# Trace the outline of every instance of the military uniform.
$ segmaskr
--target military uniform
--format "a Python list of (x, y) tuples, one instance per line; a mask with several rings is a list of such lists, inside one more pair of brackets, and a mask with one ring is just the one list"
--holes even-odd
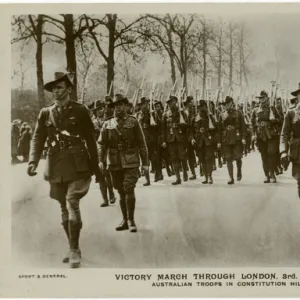
[[(154, 104), (159, 103), (161, 106), (161, 110), (157, 112), (156, 113), (157, 118), (158, 120), (158, 124), (160, 124), (158, 132), (159, 132), (159, 148), (160, 166), (160, 170), (162, 170), (162, 164), (163, 162), (169, 177), (173, 175), (172, 167), (171, 166), (171, 162), (167, 148), (163, 148), (162, 145), (163, 141), (162, 137), (163, 133), (163, 127), (162, 123), (163, 117), (163, 107), (160, 101), (158, 101)], [(162, 179), (164, 178), (162, 177), (161, 177)]]
[[(195, 141), (194, 147), (196, 151), (197, 156), (203, 168), (205, 176), (204, 184), (208, 183), (212, 184), (213, 182), (212, 178), (213, 164), (215, 158), (214, 153), (215, 147), (217, 143), (220, 143), (220, 140), (216, 124), (213, 118), (209, 120), (210, 117), (207, 112), (207, 109), (205, 110), (201, 107), (207, 108), (206, 101), (200, 99), (200, 104), (199, 108), (200, 110), (194, 118), (192, 119), (191, 124), (190, 141)], [(213, 129), (209, 125), (210, 121), (213, 123)]]
[[(162, 142), (167, 144), (168, 152), (171, 159), (174, 171), (176, 176), (176, 180), (173, 184), (181, 184), (180, 171), (180, 162), (183, 166), (183, 175), (184, 181), (188, 181), (187, 174), (187, 142), (188, 128), (189, 126), (187, 117), (185, 113), (181, 111), (184, 123), (180, 124), (180, 112), (177, 106), (173, 109), (169, 109), (163, 116), (163, 120), (162, 124), (163, 128), (162, 133)], [(171, 97), (167, 102), (174, 99), (177, 101), (177, 97)]]
[[(230, 179), (228, 184), (234, 184), (233, 173), (233, 161), (236, 160), (237, 164), (237, 181), (241, 180), (242, 174), (242, 167), (243, 147), (242, 140), (246, 141), (245, 140), (246, 136), (246, 130), (244, 118), (240, 111), (239, 111), (234, 108), (225, 111), (221, 114), (220, 127), (220, 131), (222, 150), (224, 155), (226, 159), (227, 166)], [(227, 96), (224, 103), (233, 103), (233, 98)]]
[[(103, 102), (104, 101), (99, 100), (95, 101), (94, 106), (92, 110), (95, 116), (93, 122), (95, 129), (95, 136), (96, 140), (98, 140), (100, 135), (101, 130), (105, 121), (110, 118), (112, 117), (111, 114), (111, 109), (106, 107), (110, 105), (108, 105)], [(107, 207), (109, 204), (107, 193), (108, 191), (109, 195), (109, 199), (111, 204), (114, 204), (116, 200), (114, 193), (113, 188), (111, 177), (108, 171), (106, 170), (100, 170), (99, 173), (98, 179), (100, 191), (103, 199), (103, 203), (99, 206), (103, 207)], [(101, 108), (104, 108), (104, 113), (102, 117), (98, 116), (97, 114), (97, 110)]]
[(162, 122), (161, 118), (154, 111), (152, 115), (155, 124), (151, 124), (151, 118), (149, 109), (140, 112), (138, 118), (144, 133), (145, 138), (148, 150), (149, 158), (154, 169), (154, 181), (156, 182), (162, 179), (162, 172), (161, 161), (160, 150), (161, 142)]
[[(136, 232), (136, 227), (134, 217), (135, 206), (136, 200), (134, 190), (139, 177), (138, 169), (140, 165), (140, 158), (141, 158), (143, 166), (149, 166), (148, 153), (144, 135), (141, 127), (136, 117), (127, 115), (122, 118), (114, 117), (106, 121), (103, 125), (98, 143), (98, 149), (100, 162), (106, 165), (111, 174), (114, 188), (117, 189), (120, 196), (120, 206), (124, 221), (115, 230), (121, 230), (128, 229), (128, 221), (131, 231)], [(124, 97), (117, 94), (114, 103), (120, 101), (124, 101)]]
[[(44, 177), (50, 184), (50, 197), (56, 200), (60, 203), (62, 215), (62, 224), (68, 237), (70, 246), (70, 264), (74, 257), (76, 263), (70, 267), (77, 267), (80, 261), (78, 263), (78, 256), (80, 256), (79, 241), (79, 237), (82, 226), (81, 214), (79, 204), (80, 199), (86, 195), (89, 189), (92, 174), (97, 172), (98, 164), (97, 148), (94, 136), (94, 128), (87, 108), (83, 105), (73, 101), (68, 100), (64, 108), (57, 103), (44, 108), (40, 111), (31, 143), (28, 172), (30, 176), (36, 175), (32, 170), (32, 166), (37, 166), (39, 161), (44, 147), (45, 141), (47, 141), (48, 149)], [(69, 80), (67, 75), (59, 72), (55, 74), (55, 80), (45, 85), (45, 90), (52, 91), (52, 86), (56, 83)], [(65, 257), (64, 262), (68, 261), (69, 257)]]
[[(266, 178), (263, 182), (267, 183), (271, 181), (276, 183), (275, 170), (277, 164), (278, 146), (278, 130), (277, 126), (279, 123), (279, 116), (274, 107), (270, 107), (268, 103), (264, 105), (261, 105), (253, 110), (251, 118), (251, 121), (254, 133), (256, 136), (258, 150), (260, 151), (262, 160), (263, 168)], [(270, 109), (273, 113), (275, 118), (274, 120), (270, 120)], [(260, 97), (268, 97), (263, 90)]]
[[(160, 165), (159, 148), (160, 147), (159, 143), (159, 139), (161, 127), (161, 122), (154, 112), (152, 116), (156, 124), (157, 125), (151, 124), (150, 118), (151, 120), (149, 105), (148, 107), (149, 100), (143, 97), (141, 100), (141, 110), (137, 113), (137, 118), (142, 128), (145, 138), (146, 143), (148, 150), (149, 159), (151, 163), (154, 170), (155, 181), (158, 181), (162, 177)], [(146, 182), (144, 186), (150, 185), (150, 177), (149, 172), (145, 172)]]
[[(282, 164), (286, 170), (288, 168), (289, 160), (292, 164), (292, 175), (297, 182), (298, 196), (300, 200), (300, 150), (299, 152), (300, 146), (300, 104), (297, 104), (294, 108), (290, 108), (286, 114), (284, 120), (280, 138), (280, 152)], [(291, 93), (294, 96), (300, 98), (300, 83), (299, 85), (299, 89)], [(295, 101), (295, 97), (293, 100)]]
[[(188, 179), (192, 180), (196, 179), (196, 175), (195, 171), (196, 161), (195, 152), (193, 146), (190, 144), (192, 143), (187, 143), (187, 154), (189, 167), (192, 174), (192, 176)], [(188, 96), (185, 102), (185, 105), (188, 107), (185, 109), (185, 113), (186, 115), (188, 120), (188, 124), (191, 124), (192, 120), (195, 116), (196, 113), (194, 104), (193, 106), (187, 106), (193, 101), (193, 97), (192, 96)]]

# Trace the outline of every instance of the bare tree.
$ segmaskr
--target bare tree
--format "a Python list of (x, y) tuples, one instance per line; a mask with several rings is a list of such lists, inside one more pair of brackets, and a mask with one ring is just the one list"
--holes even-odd
[[(89, 16), (85, 15), (85, 23), (88, 30), (88, 35), (94, 42), (98, 51), (105, 61), (107, 68), (107, 91), (108, 93), (111, 85), (114, 80), (115, 72), (115, 54), (118, 48), (131, 54), (135, 60), (137, 56), (132, 47), (136, 46), (138, 43), (139, 36), (137, 35), (139, 23), (142, 17), (126, 22), (117, 16), (117, 14), (106, 14), (103, 16)], [(106, 50), (103, 45), (108, 45)], [(113, 94), (113, 88), (110, 93)]]
[[(54, 26), (56, 31), (48, 31), (44, 34), (47, 36), (48, 40), (62, 44), (65, 44), (66, 50), (65, 52), (66, 54), (67, 70), (75, 74), (74, 79), (74, 88), (71, 96), (73, 100), (77, 101), (78, 98), (77, 93), (77, 65), (76, 60), (75, 41), (78, 39), (82, 39), (84, 32), (88, 29), (83, 24), (84, 19), (82, 15), (77, 16), (75, 20), (73, 14), (61, 14), (55, 17), (48, 15), (43, 15), (45, 22)], [(59, 33), (56, 33), (57, 28)]]
[(39, 107), (42, 108), (45, 104), (45, 98), (43, 86), (44, 86), (43, 75), (43, 65), (42, 61), (43, 57), (43, 46), (45, 42), (43, 39), (44, 31), (43, 33), (44, 21), (43, 15), (36, 15), (38, 16), (30, 15), (27, 16), (21, 15), (19, 16), (14, 16), (12, 24), (13, 28), (15, 28), (15, 32), (17, 35), (12, 41), (12, 43), (23, 42), (27, 43), (33, 39), (36, 43), (36, 65), (37, 81), (38, 95)]

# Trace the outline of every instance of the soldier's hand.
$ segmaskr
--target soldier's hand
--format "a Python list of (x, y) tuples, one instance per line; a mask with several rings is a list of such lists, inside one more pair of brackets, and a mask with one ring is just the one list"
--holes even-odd
[(194, 146), (196, 143), (195, 139), (192, 139), (191, 142), (192, 145)]
[(149, 172), (149, 166), (145, 165), (144, 164), (143, 169), (145, 173)]
[(288, 169), (289, 163), (289, 159), (286, 153), (283, 153), (281, 156), (280, 161), (282, 166), (285, 171)]
[(27, 174), (30, 176), (34, 176), (37, 175), (37, 171), (36, 173), (35, 171), (37, 167), (37, 164), (35, 163), (30, 163), (28, 166), (27, 170)]
[(99, 165), (100, 170), (103, 171), (105, 170), (105, 164), (102, 162), (100, 162)]
[(165, 142), (162, 144), (163, 149), (164, 148), (168, 147), (167, 146)]
[(256, 136), (254, 134), (251, 138), (252, 143), (253, 142), (256, 141)]
[(242, 139), (242, 144), (245, 145), (246, 143), (245, 139)]
[(219, 148), (221, 148), (221, 143), (218, 143), (217, 146)]

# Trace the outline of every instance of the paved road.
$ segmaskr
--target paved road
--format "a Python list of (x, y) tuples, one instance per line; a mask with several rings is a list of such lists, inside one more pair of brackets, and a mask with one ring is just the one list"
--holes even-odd
[[(105, 208), (100, 208), (100, 194), (97, 185), (93, 183), (89, 193), (82, 201), (81, 206), (84, 226), (81, 236), (81, 246), (83, 254), (82, 267), (89, 268), (142, 268), (193, 267), (300, 266), (300, 201), (297, 196), (296, 183), (291, 177), (290, 170), (279, 176), (277, 184), (263, 184), (263, 173), (260, 166), (260, 157), (256, 151), (243, 160), (243, 180), (232, 186), (227, 186), (227, 170), (225, 166), (214, 173), (214, 184), (210, 186), (202, 185), (199, 178), (175, 187), (171, 186), (172, 178), (167, 178), (162, 182), (154, 183), (149, 187), (143, 187), (144, 178), (140, 179), (136, 192), (137, 197), (136, 222), (138, 226), (138, 233), (116, 232), (114, 228), (122, 220), (118, 204)], [(12, 206), (12, 247), (13, 257), (18, 266), (44, 268), (69, 268), (61, 263), (61, 259), (68, 249), (67, 242), (60, 223), (60, 210), (57, 202), (48, 198), (48, 183), (42, 180), (43, 161), (40, 163), (38, 176), (31, 178), (26, 175), (26, 165), (22, 164), (12, 167), (16, 187), (13, 191)]]

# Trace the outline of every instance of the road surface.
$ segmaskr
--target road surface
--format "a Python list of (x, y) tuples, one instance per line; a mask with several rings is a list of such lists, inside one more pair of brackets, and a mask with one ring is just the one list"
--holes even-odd
[[(137, 202), (136, 213), (137, 233), (123, 232), (116, 232), (115, 227), (122, 221), (118, 203), (106, 208), (100, 208), (101, 198), (98, 186), (94, 182), (88, 194), (81, 202), (83, 225), (80, 242), (83, 255), (82, 268), (149, 268), (214, 267), (282, 267), (300, 266), (300, 200), (297, 195), (296, 181), (292, 179), (290, 169), (282, 175), (278, 176), (278, 184), (263, 184), (264, 175), (261, 167), (259, 154), (255, 151), (243, 159), (243, 180), (231, 186), (227, 185), (228, 176), (226, 166), (213, 173), (214, 185), (202, 185), (198, 174), (197, 180), (185, 182), (181, 185), (175, 187), (170, 184), (175, 179), (165, 176), (165, 180), (143, 188), (144, 178), (140, 178), (136, 191)], [(32, 178), (26, 175), (26, 164), (12, 166), (14, 186), (12, 201), (12, 247), (13, 261), (20, 267), (45, 268), (68, 268), (68, 264), (62, 264), (61, 259), (68, 250), (68, 244), (61, 225), (59, 204), (48, 197), (49, 189), (42, 176), (44, 160), (40, 162), (38, 175)]]

